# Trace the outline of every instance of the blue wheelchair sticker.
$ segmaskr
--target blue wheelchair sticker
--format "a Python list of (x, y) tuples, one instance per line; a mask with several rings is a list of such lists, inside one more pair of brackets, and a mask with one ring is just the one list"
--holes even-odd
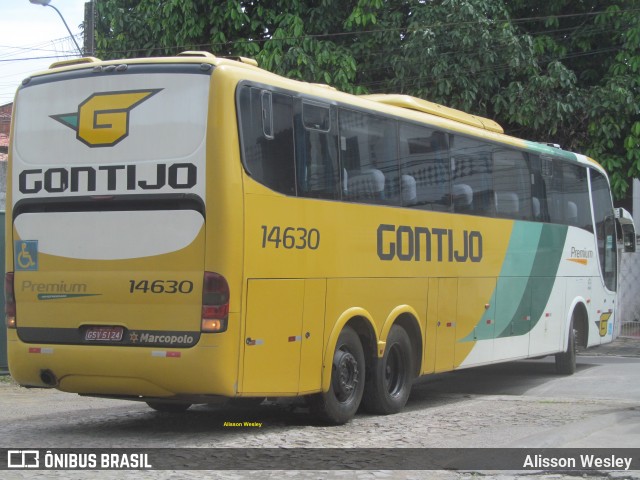
[(14, 251), (15, 259), (15, 270), (24, 271), (38, 271), (38, 240), (20, 240), (15, 242), (15, 247)]

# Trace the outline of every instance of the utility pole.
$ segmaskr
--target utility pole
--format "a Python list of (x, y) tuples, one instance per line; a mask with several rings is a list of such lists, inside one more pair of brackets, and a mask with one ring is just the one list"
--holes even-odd
[(84, 16), (84, 56), (95, 56), (95, 28), (97, 12), (96, 9), (96, 0), (90, 0), (85, 3)]

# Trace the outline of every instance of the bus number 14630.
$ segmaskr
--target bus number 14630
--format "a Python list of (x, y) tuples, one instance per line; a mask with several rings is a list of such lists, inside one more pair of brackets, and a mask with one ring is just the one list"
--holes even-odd
[(179, 281), (175, 280), (129, 280), (129, 293), (137, 293), (137, 292), (157, 294), (174, 294), (178, 293), (183, 294), (187, 294), (192, 292), (194, 287), (193, 282), (186, 280)]
[(286, 249), (307, 249), (314, 250), (318, 249), (320, 242), (320, 234), (319, 230), (314, 228), (308, 229), (301, 227), (283, 227), (277, 226), (269, 227), (262, 224), (262, 248), (266, 248), (271, 245), (278, 249), (281, 246)]

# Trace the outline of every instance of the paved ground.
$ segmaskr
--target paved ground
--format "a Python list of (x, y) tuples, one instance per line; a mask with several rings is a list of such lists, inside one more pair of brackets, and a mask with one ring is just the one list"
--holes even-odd
[(630, 357), (640, 357), (640, 337), (633, 338), (629, 337), (619, 337), (610, 343), (591, 348), (581, 354), (588, 355), (592, 356), (603, 355)]
[[(312, 447), (339, 448), (386, 447), (404, 448), (513, 447), (565, 447), (588, 448), (603, 444), (609, 448), (640, 447), (640, 399), (636, 391), (625, 387), (625, 382), (640, 382), (640, 339), (619, 339), (610, 344), (590, 349), (578, 360), (578, 372), (572, 377), (555, 377), (550, 359), (485, 367), (421, 380), (416, 386), (405, 411), (393, 416), (381, 417), (360, 414), (346, 426), (331, 427), (315, 424), (304, 408), (283, 404), (268, 404), (253, 410), (199, 406), (184, 414), (168, 415), (150, 411), (144, 404), (81, 397), (50, 390), (29, 390), (18, 387), (6, 379), (0, 382), (0, 447), (78, 448), (85, 447), (161, 447), (250, 448), (273, 447), (307, 448)], [(145, 479), (183, 478), (352, 479), (518, 480), (615, 479), (640, 479), (640, 472), (593, 472), (590, 476), (514, 472), (387, 471), (173, 471), (131, 472), (24, 472), (0, 472), (0, 478)], [(255, 420), (264, 423), (260, 429), (236, 429), (225, 427), (225, 422)], [(602, 382), (604, 377), (609, 388), (599, 388), (596, 394), (583, 386), (586, 381)]]

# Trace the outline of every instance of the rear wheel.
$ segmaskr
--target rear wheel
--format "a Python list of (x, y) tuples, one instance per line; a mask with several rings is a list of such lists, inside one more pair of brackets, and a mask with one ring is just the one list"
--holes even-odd
[(181, 403), (159, 402), (150, 401), (146, 402), (149, 407), (157, 411), (167, 413), (180, 413), (185, 411), (190, 408), (191, 404), (187, 403)]
[(577, 335), (574, 327), (574, 323), (572, 319), (569, 331), (569, 335), (567, 351), (555, 355), (555, 366), (557, 374), (566, 375), (572, 375), (576, 370)]
[(311, 398), (312, 404), (312, 409), (320, 418), (328, 423), (339, 425), (347, 422), (354, 416), (358, 409), (363, 395), (365, 381), (365, 361), (363, 348), (357, 333), (348, 326), (343, 329), (338, 338), (333, 358), (330, 387), (328, 391), (318, 394)]
[(395, 324), (391, 329), (387, 339), (385, 352), (382, 358), (376, 358), (373, 363), (373, 371), (369, 372), (366, 380), (363, 404), (366, 410), (371, 413), (382, 414), (391, 414), (399, 412), (405, 405), (409, 397), (413, 380), (414, 369), (411, 342), (405, 329)]

